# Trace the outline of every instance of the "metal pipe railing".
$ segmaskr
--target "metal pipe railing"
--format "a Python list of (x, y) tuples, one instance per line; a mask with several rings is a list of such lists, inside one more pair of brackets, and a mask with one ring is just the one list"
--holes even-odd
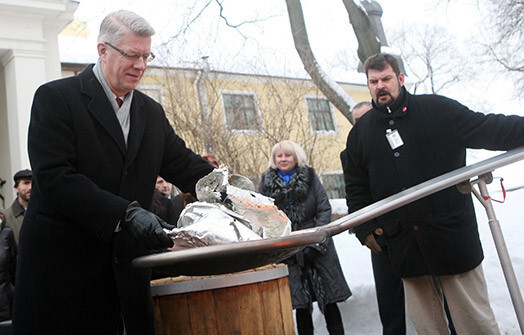
[(357, 211), (338, 219), (327, 225), (317, 229), (327, 230), (330, 237), (344, 231), (350, 229), (379, 216), (417, 200), (447, 188), (469, 180), (474, 177), (488, 173), (496, 169), (518, 161), (524, 159), (524, 146), (491, 158), (450, 172), (417, 185), (365, 207)]

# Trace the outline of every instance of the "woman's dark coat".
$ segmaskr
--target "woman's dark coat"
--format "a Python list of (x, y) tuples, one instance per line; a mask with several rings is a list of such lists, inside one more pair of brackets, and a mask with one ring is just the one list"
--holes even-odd
[[(311, 277), (315, 296), (321, 310), (328, 304), (343, 301), (350, 297), (351, 293), (343, 274), (333, 241), (330, 237), (329, 239), (323, 243), (314, 247), (308, 247), (285, 261), (289, 269), (289, 279), (293, 308), (306, 308), (311, 306), (313, 300), (306, 279), (309, 273)], [(302, 168), (296, 167), (296, 171), (291, 178), (288, 187), (278, 175), (276, 169), (269, 169), (263, 174), (259, 187), (259, 192), (274, 199), (278, 208), (284, 211), (291, 221), (293, 231), (326, 225), (331, 221), (331, 207), (326, 193), (320, 181), (312, 168), (306, 166)]]
[(15, 276), (17, 255), (17, 248), (13, 230), (3, 222), (0, 233), (0, 321), (8, 320), (12, 318), (12, 312), (14, 293)]
[[(391, 106), (391, 111), (376, 106), (362, 117), (349, 134), (347, 144), (347, 163), (344, 168), (349, 211), (353, 212), (382, 199), (435, 177), (464, 166), (466, 162), (466, 148), (482, 148), (492, 150), (507, 150), (524, 144), (524, 117), (476, 113), (454, 100), (434, 95), (412, 95), (403, 89), (403, 93)], [(403, 277), (413, 277), (425, 275), (437, 276), (459, 274), (473, 269), (481, 263), (483, 255), (471, 194), (462, 194), (453, 186), (381, 216), (354, 229), (362, 244), (366, 236), (378, 227), (383, 228), (384, 234), (378, 237), (378, 242), (386, 244), (394, 270)], [(386, 138), (387, 129), (397, 129), (404, 144), (393, 150)]]
[(136, 200), (146, 209), (150, 207), (157, 175), (161, 176), (186, 192), (193, 192), (196, 181), (214, 168), (186, 147), (184, 141), (175, 134), (160, 104), (135, 89), (130, 111), (131, 124), (127, 145), (115, 113), (101, 85), (94, 75), (90, 64), (80, 75), (44, 84), (35, 92), (28, 135), (28, 151), (33, 173), (32, 194), (20, 235), (19, 258), (16, 283), (13, 326), (15, 334), (110, 334), (124, 317), (127, 334), (150, 334), (154, 333), (152, 304), (150, 292), (150, 270), (133, 267), (131, 263), (134, 258), (147, 253), (144, 245), (118, 226), (130, 202)]

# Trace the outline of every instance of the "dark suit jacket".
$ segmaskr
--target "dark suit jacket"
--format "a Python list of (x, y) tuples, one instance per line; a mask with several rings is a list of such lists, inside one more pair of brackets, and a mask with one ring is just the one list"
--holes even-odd
[(193, 192), (196, 181), (214, 168), (186, 147), (184, 141), (175, 134), (159, 104), (139, 91), (135, 91), (130, 111), (131, 123), (127, 150), (119, 123), (102, 87), (94, 75), (91, 65), (78, 76), (47, 83), (40, 87), (34, 95), (28, 139), (28, 151), (33, 173), (33, 186), (31, 199), (20, 236), (20, 254), (15, 299), (14, 334), (51, 333), (56, 334), (113, 334), (122, 310), (128, 334), (153, 334), (153, 314), (149, 287), (150, 271), (133, 268), (130, 263), (134, 258), (147, 252), (142, 243), (137, 242), (124, 230), (114, 233), (118, 223), (123, 217), (129, 201), (136, 200), (146, 208), (150, 206), (157, 174), (187, 192)]

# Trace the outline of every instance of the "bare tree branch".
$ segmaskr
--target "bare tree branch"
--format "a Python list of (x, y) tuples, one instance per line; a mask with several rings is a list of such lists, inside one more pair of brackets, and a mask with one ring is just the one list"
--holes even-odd
[(501, 66), (501, 71), (511, 75), (516, 85), (515, 92), (517, 96), (524, 97), (524, 1), (520, 0), (500, 0), (495, 2), (483, 0), (478, 0), (479, 3), (486, 4), (490, 14), (487, 21), (489, 24), (488, 29), (496, 33), (483, 36), (488, 42), (481, 42), (491, 61)]
[(507, 59), (503, 58), (495, 51), (493, 46), (491, 45), (484, 44), (484, 46), (490, 53), (496, 62), (500, 64), (500, 65), (504, 67), (504, 69), (510, 72), (524, 72), (524, 65), (512, 65)]
[(173, 40), (174, 40), (180, 37), (178, 36), (184, 35), (187, 31), (192, 25), (194, 23), (201, 17), (204, 12), (210, 5), (212, 1), (213, 0), (207, 0), (205, 4), (198, 12), (198, 13), (185, 24), (184, 24), (182, 28), (172, 36), (165, 42), (160, 45), (164, 46), (168, 44)]
[(475, 72), (471, 67), (470, 62), (460, 53), (460, 49), (455, 43), (454, 37), (444, 28), (436, 26), (420, 25), (412, 25), (407, 28), (402, 26), (397, 30), (390, 31), (390, 38), (400, 51), (409, 72), (408, 74), (411, 79), (415, 78), (413, 85), (413, 92), (417, 94), (420, 89), (425, 93), (431, 93), (436, 94), (440, 93), (451, 85), (457, 83), (463, 78), (473, 79), (471, 77)]
[[(217, 0), (205, 0), (204, 5), (198, 10), (196, 14), (189, 18), (188, 22), (184, 24), (182, 28), (172, 36), (165, 42), (161, 46), (166, 45), (173, 40), (178, 38), (186, 33), (194, 23), (198, 21), (202, 16), (205, 11), (209, 8), (212, 3), (216, 3), (219, 8), (219, 17), (224, 21), (225, 25), (234, 29), (245, 39), (249, 39), (239, 28), (246, 24), (251, 24), (266, 21), (276, 16), (273, 15), (267, 17), (248, 20), (243, 21), (237, 24), (232, 24), (224, 13), (223, 1)], [(201, 3), (200, 1), (196, 1), (194, 5), (190, 10), (191, 11)]]
[[(219, 15), (224, 21), (227, 26), (231, 27), (236, 29), (245, 24), (254, 23), (265, 21), (275, 16), (272, 15), (262, 19), (250, 20), (240, 22), (242, 23), (236, 24), (231, 24), (228, 19), (223, 13), (224, 8), (221, 1), (219, 0), (215, 0), (220, 9)], [(242, 36), (245, 36), (242, 34), (241, 32)]]

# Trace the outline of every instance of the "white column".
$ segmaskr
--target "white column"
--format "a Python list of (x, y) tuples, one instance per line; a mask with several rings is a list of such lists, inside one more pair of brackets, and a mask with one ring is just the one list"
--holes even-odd
[(46, 63), (46, 81), (58, 79), (62, 77), (61, 72), (61, 67), (59, 50), (58, 37), (58, 33), (60, 30), (58, 26), (53, 24), (54, 25), (44, 25), (43, 30), (44, 37), (45, 41), (45, 49), (47, 53), (45, 61)]
[(4, 68), (6, 100), (6, 110), (8, 134), (10, 165), (9, 163), (9, 175), (3, 178), (7, 179), (8, 183), (4, 186), (4, 195), (7, 199), (10, 195), (12, 187), (12, 177), (15, 172), (21, 169), (30, 168), (27, 152), (27, 136), (30, 117), (30, 112), (33, 96), (38, 86), (46, 81), (45, 51), (23, 50), (10, 50), (5, 53), (1, 59)]
[(73, 15), (79, 3), (75, 0), (0, 0), (0, 64), (0, 130), (0, 177), (7, 181), (2, 190), (8, 207), (14, 198), (12, 175), (18, 170), (30, 167), (27, 151), (27, 137), (31, 106), (34, 93), (38, 86), (48, 81), (60, 78), (61, 74), (57, 35), (62, 28), (73, 19)]
[[(8, 195), (9, 201), (5, 201), (5, 206), (9, 206), (12, 200), (12, 187), (9, 183), (10, 177), (10, 155), (6, 108), (6, 95), (5, 88), (6, 88), (4, 67), (0, 64), (0, 178), (9, 182), (0, 189), (0, 193), (6, 198)], [(1, 203), (0, 205), (0, 209), (3, 209)], [(0, 51), (5, 52), (5, 49)]]

